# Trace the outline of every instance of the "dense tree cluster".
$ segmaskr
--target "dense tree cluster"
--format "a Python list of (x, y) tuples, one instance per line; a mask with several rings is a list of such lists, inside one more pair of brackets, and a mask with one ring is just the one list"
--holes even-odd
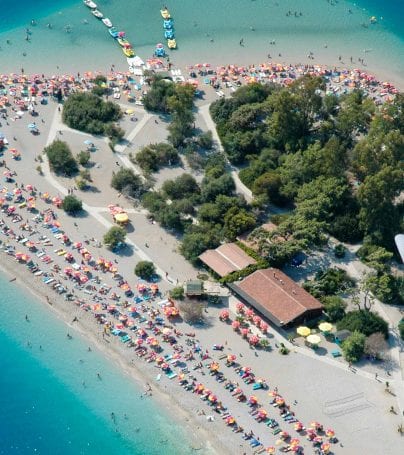
[(171, 145), (167, 143), (161, 143), (151, 144), (142, 148), (136, 155), (134, 160), (140, 167), (144, 172), (149, 173), (156, 172), (161, 168), (168, 165), (175, 165), (180, 162), (180, 158), (178, 153), (176, 149)]
[(92, 134), (98, 134), (105, 135), (112, 139), (121, 139), (124, 134), (123, 130), (113, 123), (117, 121), (123, 116), (120, 108), (116, 103), (105, 101), (99, 96), (93, 93), (83, 92), (85, 93), (75, 93), (68, 97), (64, 105), (62, 116), (63, 122), (72, 128)]
[[(323, 243), (328, 233), (342, 241), (357, 242), (364, 238), (370, 244), (393, 250), (393, 235), (403, 230), (403, 203), (399, 196), (403, 189), (404, 171), (402, 166), (404, 145), (404, 94), (398, 94), (393, 102), (378, 106), (369, 96), (358, 90), (338, 97), (325, 92), (324, 80), (317, 77), (305, 76), (284, 88), (273, 85), (250, 84), (239, 89), (232, 98), (218, 100), (211, 105), (211, 115), (215, 122), (227, 156), (234, 164), (247, 163), (240, 172), (240, 178), (252, 191), (258, 206), (272, 203), (292, 210), (291, 216), (281, 222), (277, 231), (266, 235), (258, 230), (258, 241), (262, 253), (279, 265), (289, 260), (298, 251), (307, 250)], [(284, 241), (276, 243), (271, 239), (281, 237)]]
[(108, 246), (112, 250), (118, 247), (119, 245), (124, 244), (126, 236), (126, 232), (125, 229), (119, 226), (112, 226), (106, 233), (103, 238), (103, 240), (104, 244)]
[(113, 172), (113, 174), (111, 182), (111, 186), (118, 191), (126, 196), (133, 198), (138, 198), (145, 192), (145, 188), (141, 178), (139, 175), (135, 174), (133, 170), (128, 168), (121, 168), (117, 173)]
[(63, 200), (62, 204), (62, 208), (65, 212), (69, 214), (74, 215), (82, 210), (82, 201), (72, 195), (67, 195)]
[(169, 142), (175, 147), (183, 146), (187, 138), (192, 137), (194, 128), (193, 125), (194, 121), (193, 104), (195, 89), (192, 84), (175, 84), (170, 80), (154, 74), (151, 78), (151, 88), (144, 97), (143, 102), (146, 109), (150, 111), (166, 113), (171, 115), (171, 121), (168, 129), (169, 133), (168, 138)]
[(78, 169), (77, 163), (67, 143), (63, 141), (59, 140), (54, 140), (49, 146), (45, 147), (43, 152), (47, 155), (49, 162), (51, 168), (55, 173), (67, 176), (71, 176), (77, 173)]

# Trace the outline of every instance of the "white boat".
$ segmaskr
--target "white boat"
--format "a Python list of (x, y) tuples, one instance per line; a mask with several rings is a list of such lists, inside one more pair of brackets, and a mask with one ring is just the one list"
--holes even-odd
[(102, 13), (98, 10), (96, 9), (91, 11), (94, 16), (99, 19), (102, 19), (103, 17), (103, 13)]
[(97, 5), (91, 0), (83, 0), (83, 3), (88, 7), (92, 9), (96, 9), (97, 7)]
[(109, 18), (106, 18), (102, 19), (102, 21), (104, 24), (105, 25), (109, 28), (113, 27), (112, 26), (112, 23)]

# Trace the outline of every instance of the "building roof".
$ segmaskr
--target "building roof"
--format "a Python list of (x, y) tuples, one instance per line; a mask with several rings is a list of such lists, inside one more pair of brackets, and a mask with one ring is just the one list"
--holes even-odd
[(290, 278), (278, 269), (270, 268), (268, 269), (258, 270), (239, 282), (228, 285), (245, 300), (278, 326), (283, 326), (293, 321), (307, 312), (316, 311), (321, 311), (322, 307), (321, 303)]
[(204, 264), (205, 264), (221, 277), (223, 277), (232, 272), (243, 269), (249, 265), (255, 264), (257, 262), (246, 253), (235, 243), (228, 243), (218, 247), (214, 250), (208, 250), (201, 254), (199, 257)]
[(185, 293), (188, 295), (201, 295), (204, 293), (204, 289), (203, 282), (200, 280), (191, 280), (185, 283)]

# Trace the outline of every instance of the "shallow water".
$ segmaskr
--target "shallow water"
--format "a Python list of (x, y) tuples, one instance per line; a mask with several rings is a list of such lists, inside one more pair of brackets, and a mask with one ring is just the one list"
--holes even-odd
[[(10, 283), (0, 274), (0, 355), (1, 363), (0, 386), (0, 454), (49, 454), (78, 455), (119, 454), (123, 455), (160, 454), (177, 455), (191, 453), (185, 434), (172, 420), (169, 414), (150, 399), (139, 398), (144, 387), (138, 386), (95, 348), (88, 352), (88, 342), (72, 330), (73, 340), (66, 339), (68, 327), (37, 300), (19, 289), (17, 283)], [(111, 411), (116, 415), (116, 424), (111, 418)], [(29, 318), (29, 323), (25, 319), (26, 314)], [(97, 376), (98, 372), (101, 376), (101, 381)]]
[[(356, 63), (358, 58), (364, 58), (369, 71), (378, 69), (379, 73), (392, 75), (392, 79), (401, 79), (404, 72), (404, 30), (401, 23), (404, 9), (404, 1), (394, 0), (387, 3), (377, 0), (360, 0), (357, 4), (341, 0), (333, 5), (326, 0), (220, 0), (207, 0), (203, 2), (187, 0), (171, 0), (168, 5), (175, 20), (176, 35), (179, 49), (171, 53), (173, 62), (182, 64), (199, 62), (222, 63), (255, 63), (265, 61), (269, 53), (274, 61), (297, 62), (304, 60), (310, 51), (314, 53), (316, 62), (338, 65), (340, 55), (344, 63), (350, 63), (350, 56)], [(0, 21), (1, 68), (5, 71), (19, 71), (22, 67), (28, 72), (70, 72), (87, 69), (106, 71), (113, 65), (121, 69), (126, 69), (126, 61), (119, 47), (109, 35), (104, 25), (90, 14), (89, 10), (79, 1), (59, 1), (51, 14), (48, 8), (42, 15), (42, 5), (50, 3), (43, 0), (34, 4), (25, 0), (18, 4), (30, 4), (29, 10), (22, 15), (17, 15), (9, 0), (3, 1), (12, 14)], [(137, 53), (145, 60), (151, 55), (156, 43), (163, 41), (162, 19), (159, 12), (162, 2), (158, 0), (97, 0), (98, 7), (121, 30), (125, 30)], [(378, 24), (371, 25), (368, 19), (374, 15), (378, 17)], [(29, 22), (35, 11), (37, 26), (30, 26)], [(26, 41), (25, 27), (31, 28), (30, 41)], [(65, 31), (66, 25), (70, 25), (70, 33)], [(52, 24), (52, 30), (45, 27), (48, 23)], [(242, 37), (245, 46), (238, 45)], [(268, 44), (275, 39), (276, 45)], [(292, 16), (286, 15), (290, 9)], [(11, 44), (6, 44), (6, 39), (10, 40)]]

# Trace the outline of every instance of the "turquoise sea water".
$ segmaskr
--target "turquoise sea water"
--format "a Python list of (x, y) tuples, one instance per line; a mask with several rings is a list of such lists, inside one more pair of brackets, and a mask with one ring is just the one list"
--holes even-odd
[[(169, 0), (168, 6), (175, 20), (176, 35), (179, 48), (172, 55), (172, 61), (181, 64), (190, 64), (198, 62), (223, 63), (256, 63), (265, 61), (269, 53), (273, 60), (294, 63), (305, 61), (310, 50), (315, 56), (314, 62), (336, 65), (350, 64), (350, 56), (355, 66), (359, 58), (364, 58), (368, 71), (376, 71), (383, 76), (391, 75), (394, 81), (404, 79), (404, 28), (402, 24), (404, 16), (404, 2), (400, 0), (385, 2), (381, 0), (334, 1), (320, 0), (218, 0)], [(112, 64), (121, 69), (126, 69), (126, 61), (118, 46), (109, 35), (104, 25), (92, 16), (81, 0), (37, 1), (22, 0), (14, 7), (10, 0), (0, 0), (1, 9), (9, 14), (1, 14), (0, 25), (0, 67), (4, 72), (17, 71), (23, 68), (28, 72), (68, 72), (88, 70), (108, 70)], [(157, 42), (163, 41), (162, 20), (159, 11), (163, 2), (159, 0), (97, 0), (98, 8), (120, 29), (126, 31), (138, 54), (145, 60), (151, 55)], [(369, 20), (372, 15), (378, 18), (377, 24), (371, 25)], [(30, 40), (26, 41), (25, 27), (31, 30)], [(36, 26), (29, 25), (32, 17), (38, 21)], [(244, 46), (239, 45), (240, 38), (244, 38)], [(275, 39), (276, 45), (268, 44)], [(52, 29), (46, 27), (50, 22)], [(71, 32), (66, 32), (66, 25)]]
[[(142, 386), (137, 386), (111, 362), (107, 360), (94, 348), (88, 353), (88, 342), (71, 330), (72, 340), (66, 338), (68, 327), (41, 303), (18, 288), (16, 283), (10, 283), (0, 274), (0, 454), (84, 455), (147, 455), (151, 454), (184, 455), (190, 453), (190, 448), (182, 431), (172, 420), (167, 411), (160, 409), (150, 398), (141, 400), (140, 395), (144, 390)], [(116, 415), (116, 425), (111, 418), (111, 411)], [(29, 317), (29, 323), (25, 319), (26, 313)], [(101, 380), (96, 377), (99, 371)]]

